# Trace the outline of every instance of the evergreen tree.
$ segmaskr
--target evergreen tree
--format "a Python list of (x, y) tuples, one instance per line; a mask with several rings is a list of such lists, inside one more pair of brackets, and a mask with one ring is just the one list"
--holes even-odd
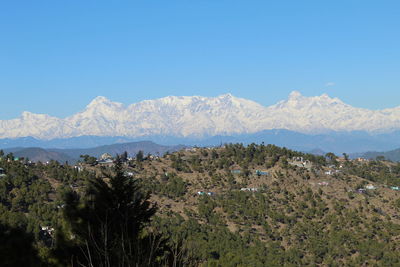
[(72, 262), (84, 266), (122, 266), (156, 266), (162, 264), (156, 259), (161, 259), (165, 250), (164, 243), (160, 237), (156, 235), (145, 234), (144, 228), (156, 211), (156, 207), (149, 202), (149, 195), (142, 193), (137, 181), (124, 176), (121, 166), (121, 161), (118, 156), (114, 174), (107, 182), (99, 178), (90, 179), (84, 196), (80, 197), (75, 193), (71, 192), (65, 195), (65, 203), (64, 216), (70, 231), (69, 242), (73, 245), (66, 256), (66, 262)]
[(144, 152), (142, 150), (138, 150), (140, 151), (136, 154), (136, 158), (137, 162), (142, 162), (144, 159)]
[(32, 234), (28, 234), (22, 229), (10, 227), (4, 224), (0, 224), (0, 265), (5, 267), (24, 266), (44, 266), (37, 255), (37, 251), (34, 247), (34, 239)]
[(121, 157), (122, 162), (126, 162), (128, 159), (128, 152), (127, 151), (123, 151), (125, 152), (121, 155), (120, 159)]

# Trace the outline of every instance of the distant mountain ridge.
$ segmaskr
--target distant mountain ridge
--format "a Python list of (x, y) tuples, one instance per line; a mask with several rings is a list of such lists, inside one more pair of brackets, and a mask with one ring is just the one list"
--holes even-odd
[(316, 134), (314, 135), (279, 129), (281, 130), (266, 130), (255, 133), (246, 134), (224, 135), (220, 135), (201, 138), (189, 138), (169, 136), (159, 136), (159, 135), (135, 138), (121, 137), (84, 136), (64, 139), (42, 140), (32, 138), (0, 139), (0, 149), (31, 147), (40, 147), (51, 151), (66, 150), (78, 151), (82, 149), (86, 150), (95, 147), (100, 147), (115, 144), (149, 141), (169, 147), (179, 144), (190, 146), (217, 146), (227, 143), (241, 143), (245, 144), (256, 143), (274, 144), (280, 146), (284, 146), (288, 148), (305, 152), (316, 151), (334, 152), (340, 155), (343, 153), (360, 153), (368, 151), (387, 151), (400, 147), (400, 131), (373, 135), (366, 132), (332, 132), (325, 134)]
[(144, 154), (162, 155), (168, 152), (175, 152), (186, 147), (182, 145), (171, 146), (159, 145), (153, 142), (147, 141), (143, 141), (141, 142), (134, 142), (101, 146), (92, 148), (74, 149), (46, 149), (35, 147), (31, 147), (25, 148), (21, 147), (4, 149), (4, 153), (13, 153), (17, 157), (21, 157), (28, 158), (32, 161), (37, 162), (39, 161), (44, 162), (51, 160), (56, 160), (60, 162), (65, 162), (74, 163), (80, 159), (80, 155), (85, 155), (85, 154), (99, 158), (103, 153), (108, 153), (114, 156), (126, 152), (132, 156), (136, 155), (140, 150), (144, 152)]
[(374, 152), (372, 151), (357, 155), (367, 159), (375, 159), (378, 157), (382, 156), (387, 160), (395, 161), (399, 162), (400, 160), (400, 148), (398, 149), (392, 150), (384, 152)]
[(290, 94), (289, 98), (269, 107), (265, 107), (253, 101), (237, 97), (227, 94), (216, 97), (186, 96), (179, 97), (171, 96), (153, 100), (147, 100), (127, 106), (117, 102), (113, 102), (104, 97), (97, 97), (82, 111), (64, 119), (54, 117), (44, 114), (34, 114), (26, 111), (17, 119), (0, 121), (0, 139), (10, 138), (33, 137), (37, 139), (45, 140), (70, 138), (82, 136), (91, 136), (136, 138), (150, 136), (170, 136), (182, 138), (201, 138), (222, 135), (227, 136), (232, 135), (257, 133), (265, 130), (282, 129), (310, 134), (325, 133), (332, 131), (365, 131), (373, 134), (390, 132), (400, 129), (400, 107), (375, 111), (361, 108), (356, 108), (344, 103), (339, 98), (332, 98), (325, 94), (320, 96), (310, 97), (303, 96), (295, 91)]
[(19, 147), (21, 148), (15, 148), (5, 149), (4, 152), (7, 153), (13, 153), (14, 157), (29, 159), (30, 161), (37, 162), (47, 162), (51, 160), (54, 160), (62, 163), (67, 162), (72, 163), (76, 162), (79, 158), (73, 158), (64, 153), (61, 152), (49, 151), (45, 149), (37, 147), (33, 147), (23, 148)]

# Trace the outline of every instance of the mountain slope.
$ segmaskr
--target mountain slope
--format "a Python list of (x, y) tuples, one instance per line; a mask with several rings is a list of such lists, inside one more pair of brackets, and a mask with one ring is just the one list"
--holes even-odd
[(113, 102), (104, 97), (97, 97), (82, 111), (64, 119), (57, 118), (42, 114), (36, 114), (25, 112), (17, 119), (0, 121), (0, 138), (34, 137), (40, 139), (68, 138), (82, 136), (105, 136), (142, 137), (154, 135), (197, 138), (220, 135), (248, 134), (273, 129), (283, 129), (305, 133), (320, 133), (332, 131), (366, 131), (372, 133), (389, 132), (400, 128), (400, 107), (396, 108), (375, 111), (353, 107), (336, 98), (331, 98), (327, 95), (312, 97), (304, 97), (298, 92), (292, 92), (288, 99), (269, 107), (265, 107), (253, 101), (235, 97), (229, 94), (213, 97), (194, 96), (190, 97), (179, 97), (171, 96), (154, 100), (148, 100), (127, 106), (120, 103)]

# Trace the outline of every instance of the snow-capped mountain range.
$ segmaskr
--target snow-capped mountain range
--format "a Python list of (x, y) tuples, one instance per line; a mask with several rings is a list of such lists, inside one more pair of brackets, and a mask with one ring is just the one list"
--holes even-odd
[(384, 133), (400, 129), (400, 107), (375, 111), (353, 107), (336, 98), (332, 98), (325, 94), (313, 97), (306, 97), (295, 91), (289, 95), (288, 99), (271, 106), (265, 107), (253, 101), (237, 97), (227, 94), (216, 97), (186, 96), (177, 97), (171, 96), (153, 100), (147, 100), (127, 106), (110, 100), (102, 96), (97, 97), (82, 111), (64, 119), (42, 114), (36, 114), (24, 111), (19, 118), (8, 120), (0, 120), (0, 138), (16, 138), (29, 136), (44, 140), (82, 136), (119, 136), (134, 137), (155, 136), (199, 137), (251, 133), (272, 129), (285, 129), (305, 133), (320, 133), (332, 131), (366, 131), (372, 133)]

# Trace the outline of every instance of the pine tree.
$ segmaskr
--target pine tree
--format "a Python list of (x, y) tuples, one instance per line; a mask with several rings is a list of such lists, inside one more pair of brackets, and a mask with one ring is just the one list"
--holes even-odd
[[(144, 228), (156, 211), (156, 207), (149, 202), (149, 195), (142, 193), (137, 181), (124, 175), (120, 158), (118, 156), (114, 174), (108, 181), (98, 178), (90, 179), (84, 196), (80, 197), (77, 193), (69, 192), (65, 197), (64, 217), (69, 229), (69, 236), (64, 237), (72, 245), (66, 256), (66, 261), (75, 263), (84, 266), (102, 267), (111, 266), (158, 266), (165, 251), (164, 242), (160, 236), (145, 233)], [(65, 245), (61, 240), (60, 245), (65, 249)]]
[(37, 252), (34, 246), (34, 238), (32, 234), (26, 233), (23, 229), (19, 228), (15, 228), (4, 224), (0, 224), (0, 265), (5, 267), (24, 266), (44, 266), (37, 254)]

